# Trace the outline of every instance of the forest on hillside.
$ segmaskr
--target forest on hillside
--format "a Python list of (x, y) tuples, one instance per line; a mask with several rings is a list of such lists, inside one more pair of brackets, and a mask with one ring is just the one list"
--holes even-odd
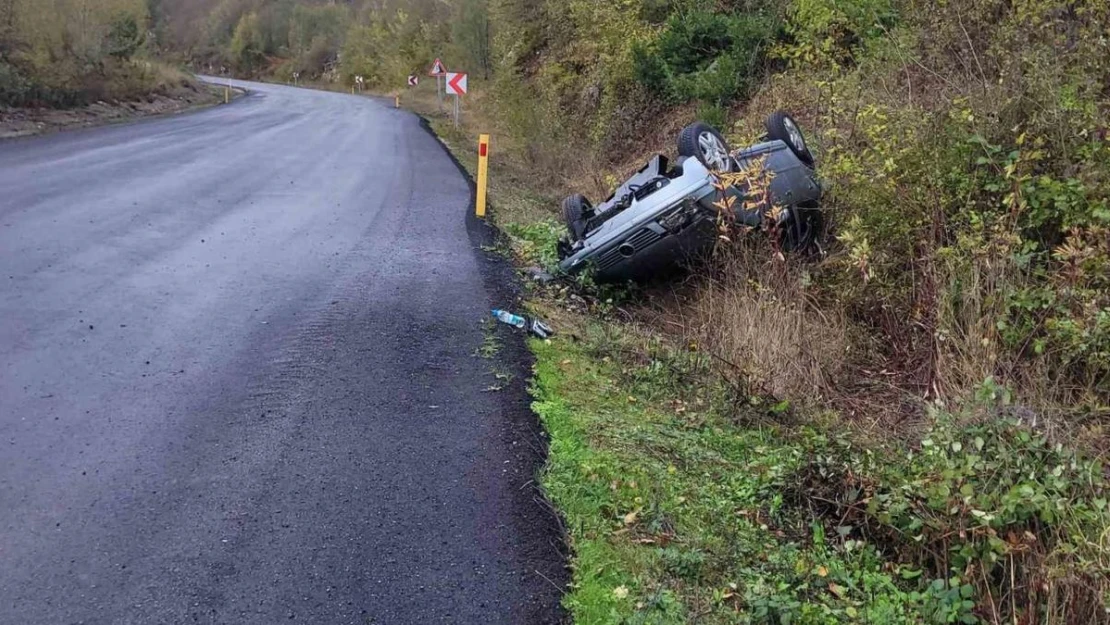
[(158, 0), (58, 0), (52, 3), (33, 0), (0, 0), (0, 106), (73, 107), (101, 100), (129, 99), (169, 90), (189, 81), (188, 76), (157, 62), (157, 40), (151, 28), (159, 6)]

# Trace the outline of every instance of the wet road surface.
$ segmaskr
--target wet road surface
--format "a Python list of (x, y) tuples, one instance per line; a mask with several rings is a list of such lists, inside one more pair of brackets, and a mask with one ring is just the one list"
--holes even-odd
[(249, 95), (233, 105), (165, 119), (0, 143), (0, 597), (0, 623), (530, 623), (556, 622), (563, 565), (553, 520), (531, 486), (542, 445), (519, 380), (504, 393), (486, 392), (492, 381), (489, 363), (473, 355), (484, 339), (480, 321), (499, 297), (489, 260), (478, 250), (474, 224), (468, 225), (469, 183), (415, 116), (357, 96), (251, 84)]

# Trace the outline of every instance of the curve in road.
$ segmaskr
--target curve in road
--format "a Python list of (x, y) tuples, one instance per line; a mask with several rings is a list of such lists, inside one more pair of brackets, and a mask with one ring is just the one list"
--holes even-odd
[(467, 233), (468, 182), (416, 117), (364, 98), (268, 85), (237, 83), (251, 90), (241, 103), (185, 116), (0, 143), (0, 566), (0, 623), (269, 623), (289, 619), (313, 623), (539, 623), (556, 621), (564, 568), (555, 522), (531, 486), (543, 446), (520, 381), (504, 393), (489, 393), (489, 367), (473, 355), (485, 337), (479, 322), (498, 301), (487, 261)]

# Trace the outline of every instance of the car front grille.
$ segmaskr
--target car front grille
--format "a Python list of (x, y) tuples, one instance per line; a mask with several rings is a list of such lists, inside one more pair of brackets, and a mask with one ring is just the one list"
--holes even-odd
[(643, 228), (635, 233), (624, 242), (630, 244), (638, 251), (643, 249), (660, 239), (661, 235), (649, 228)]
[(623, 241), (600, 256), (597, 261), (597, 268), (600, 270), (606, 270), (618, 264), (626, 258), (620, 251), (621, 247), (626, 246), (631, 246), (637, 253), (653, 244), (663, 237), (662, 235), (649, 228), (642, 228), (631, 235)]

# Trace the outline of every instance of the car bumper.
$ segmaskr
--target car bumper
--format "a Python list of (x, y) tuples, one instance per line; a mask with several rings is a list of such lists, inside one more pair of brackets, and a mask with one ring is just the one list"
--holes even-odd
[(686, 261), (692, 260), (705, 253), (714, 244), (716, 229), (716, 215), (696, 205), (689, 207), (688, 218), (679, 225), (668, 223), (666, 218), (653, 220), (645, 224), (626, 237), (597, 250), (584, 250), (564, 260), (559, 266), (563, 271), (573, 274), (592, 266), (596, 278), (601, 281), (636, 280), (648, 280)]

